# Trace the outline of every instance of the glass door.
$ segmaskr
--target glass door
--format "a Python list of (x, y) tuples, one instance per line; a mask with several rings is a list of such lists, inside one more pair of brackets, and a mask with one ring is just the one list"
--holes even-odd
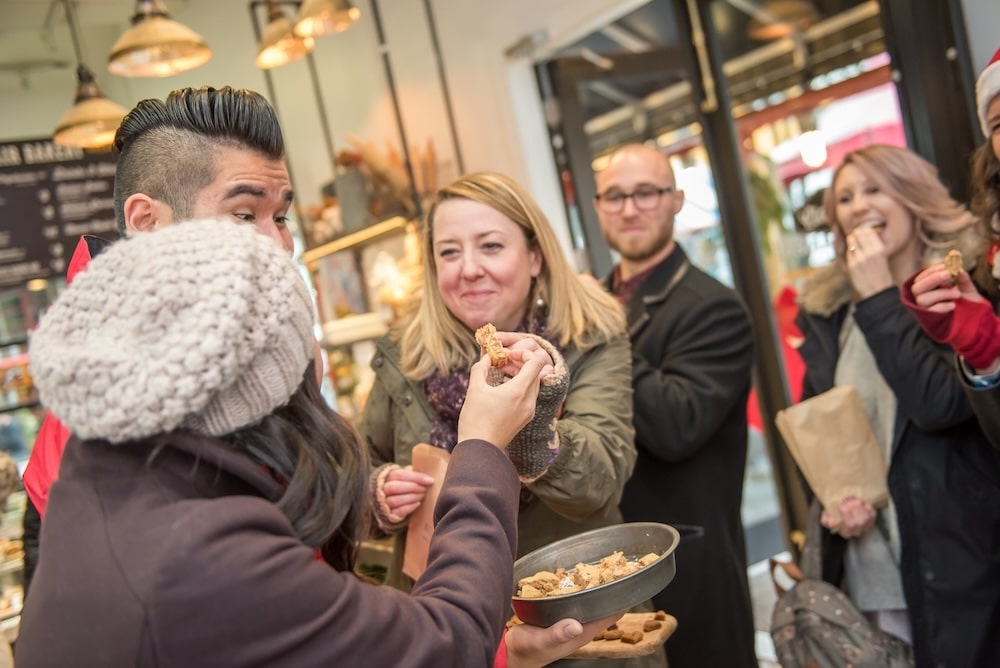
[[(545, 102), (550, 133), (577, 255), (596, 276), (606, 276), (615, 260), (604, 241), (592, 203), (595, 192), (593, 173), (601, 168), (615, 149), (627, 143), (642, 142), (655, 146), (670, 159), (679, 188), (685, 191), (685, 204), (675, 219), (674, 237), (694, 264), (731, 288), (737, 284), (720, 206), (720, 191), (705, 135), (705, 122), (698, 103), (687, 33), (679, 30), (674, 4), (666, 0), (654, 0), (560, 51), (555, 57), (537, 66), (537, 75)], [(742, 512), (749, 563), (761, 561), (786, 549), (778, 494), (759, 409), (753, 398), (747, 408), (751, 423)]]

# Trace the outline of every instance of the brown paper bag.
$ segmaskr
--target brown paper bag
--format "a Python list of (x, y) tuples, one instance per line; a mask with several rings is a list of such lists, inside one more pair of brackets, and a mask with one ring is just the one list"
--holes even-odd
[(839, 502), (843, 497), (853, 495), (865, 500), (877, 508), (886, 507), (889, 499), (885, 456), (856, 392), (851, 386), (839, 386), (778, 412), (775, 418), (775, 423), (805, 478), (836, 525), (840, 524)]
[(423, 501), (416, 511), (411, 515), (407, 531), (402, 569), (404, 573), (415, 580), (426, 570), (429, 546), (434, 529), (433, 512), (442, 487), (450, 456), (446, 450), (427, 444), (418, 444), (412, 449), (412, 470), (432, 476), (435, 482), (428, 488)]

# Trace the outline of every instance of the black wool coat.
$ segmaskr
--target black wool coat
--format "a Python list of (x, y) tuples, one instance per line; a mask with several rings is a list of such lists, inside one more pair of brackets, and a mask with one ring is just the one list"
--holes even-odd
[(748, 314), (738, 294), (692, 265), (679, 245), (653, 272), (626, 306), (632, 344), (635, 428), (638, 457), (632, 478), (626, 484), (620, 508), (626, 521), (654, 521), (672, 525), (683, 533), (676, 555), (677, 577), (654, 600), (655, 605), (678, 618), (678, 629), (666, 645), (670, 668), (721, 666), (735, 668), (756, 666), (752, 614), (746, 572), (746, 554), (740, 512), (747, 447), (746, 404), (750, 387), (753, 358), (753, 337)]
[[(1000, 666), (1000, 452), (991, 447), (975, 418), (955, 369), (950, 348), (932, 341), (902, 304), (897, 288), (890, 288), (857, 303), (854, 318), (876, 360), (878, 370), (897, 398), (897, 413), (887, 478), (900, 529), (902, 585), (911, 619), (916, 666), (950, 667)], [(820, 299), (805, 290), (797, 323), (806, 340), (799, 350), (807, 367), (803, 390), (803, 399), (831, 388), (839, 352), (839, 335), (849, 307), (843, 299), (846, 273), (833, 266), (818, 277), (831, 284), (818, 288), (828, 294)], [(839, 565), (830, 561), (841, 553), (834, 538), (826, 542), (823, 576), (839, 586)]]

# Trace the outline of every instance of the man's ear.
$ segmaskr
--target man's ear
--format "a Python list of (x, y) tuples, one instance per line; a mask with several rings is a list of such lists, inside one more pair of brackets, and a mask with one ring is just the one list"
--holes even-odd
[(171, 223), (173, 216), (171, 208), (163, 202), (142, 193), (135, 193), (126, 199), (123, 208), (126, 229), (129, 235), (136, 232), (151, 231), (160, 226)]
[(676, 190), (674, 194), (673, 200), (674, 208), (674, 214), (679, 212), (683, 206), (685, 199), (685, 194), (683, 190)]

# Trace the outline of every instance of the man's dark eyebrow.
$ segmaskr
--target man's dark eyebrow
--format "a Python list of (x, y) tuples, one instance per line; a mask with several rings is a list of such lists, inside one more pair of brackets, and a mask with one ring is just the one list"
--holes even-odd
[[(249, 195), (260, 198), (265, 197), (266, 193), (264, 189), (250, 184), (237, 184), (230, 189), (226, 194), (224, 198), (226, 200), (232, 199), (240, 195)], [(294, 198), (294, 192), (290, 189), (284, 193), (283, 198), (286, 202), (291, 203)]]
[(230, 189), (226, 194), (224, 199), (228, 200), (244, 194), (248, 194), (257, 197), (264, 197), (265, 193), (264, 189), (250, 184), (237, 184)]

